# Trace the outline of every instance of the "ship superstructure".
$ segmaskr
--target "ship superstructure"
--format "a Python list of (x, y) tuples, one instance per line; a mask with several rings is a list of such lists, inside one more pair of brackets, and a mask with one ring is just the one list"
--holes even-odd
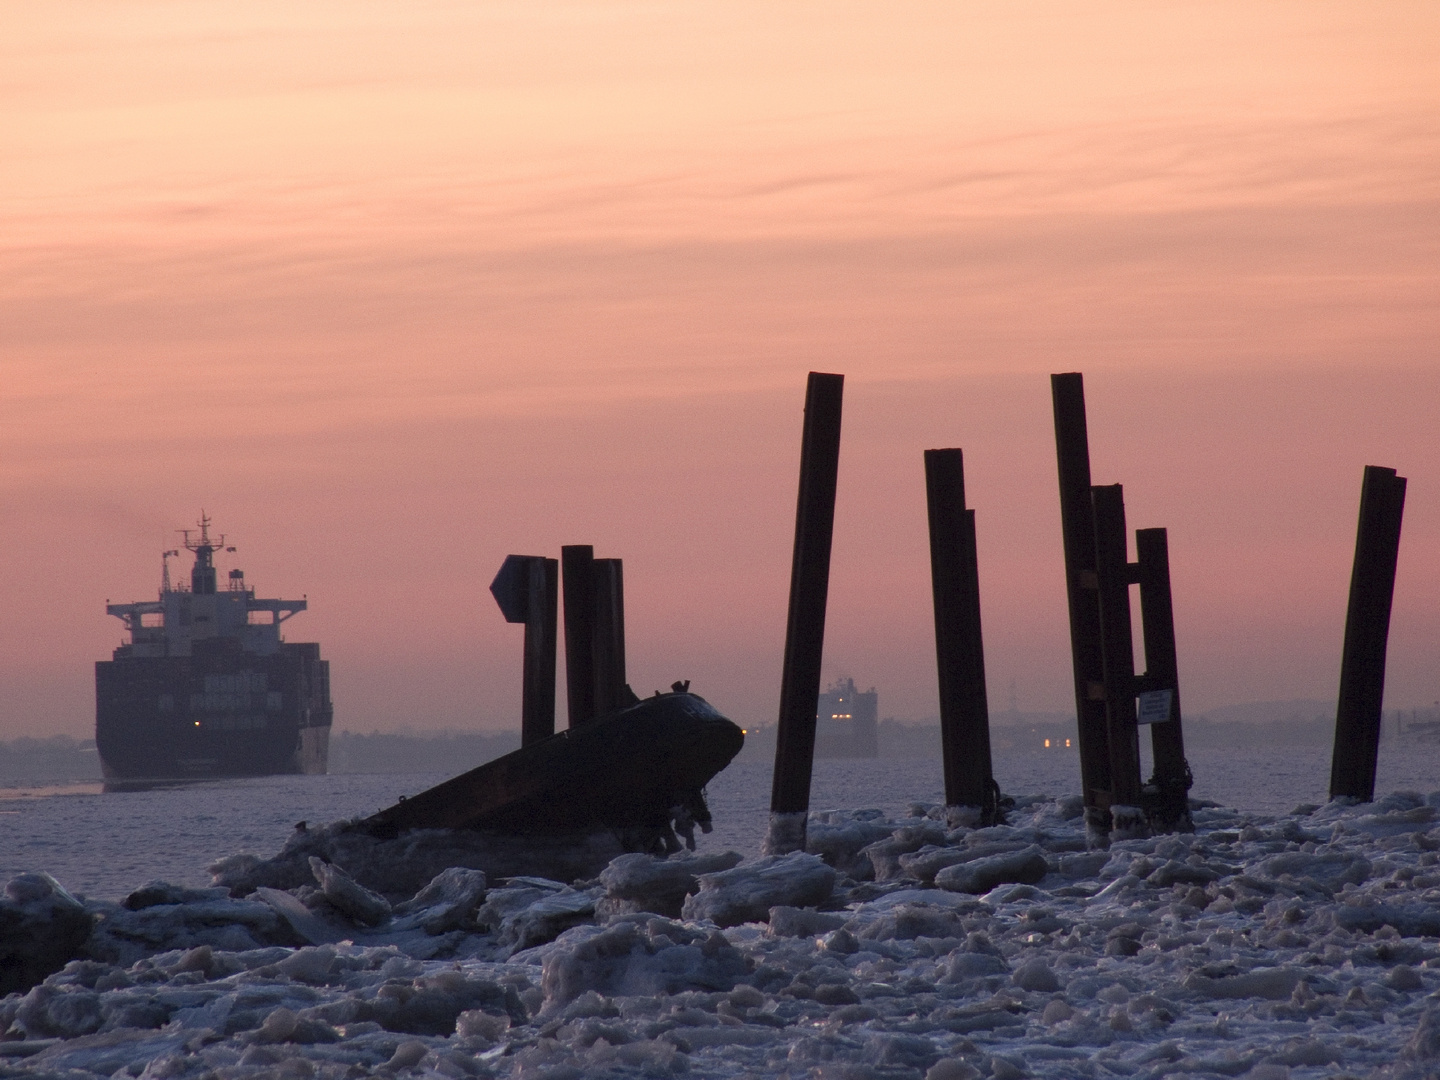
[(202, 514), (197, 530), (185, 530), (183, 547), (195, 555), (188, 584), (172, 585), (168, 566), (178, 549), (162, 555), (162, 580), (157, 600), (107, 605), (106, 612), (123, 620), (130, 639), (96, 666), (96, 740), (106, 781), (142, 782), (201, 778), (325, 772), (333, 711), (329, 691), (329, 670), (317, 644), (286, 642), (280, 625), (308, 607), (305, 600), (260, 599), (245, 582), (243, 570), (229, 570), (226, 589), (219, 589), (215, 553), (227, 549), (224, 537), (210, 537), (211, 520)]

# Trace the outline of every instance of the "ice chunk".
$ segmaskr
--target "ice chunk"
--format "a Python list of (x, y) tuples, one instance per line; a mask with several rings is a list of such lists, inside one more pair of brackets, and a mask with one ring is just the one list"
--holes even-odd
[(448, 1036), (456, 1031), (457, 1021), (463, 1014), (478, 1009), (495, 1016), (506, 1016), (512, 1022), (522, 1022), (527, 1018), (524, 1007), (513, 989), (504, 987), (489, 979), (473, 977), (452, 969), (439, 971), (416, 979), (410, 984), (394, 981), (382, 985), (374, 996), (360, 1001), (356, 1020), (376, 1022), (391, 1032), (425, 1036)]
[(445, 869), (455, 867), (483, 870), (492, 879), (537, 874), (565, 881), (592, 878), (626, 848), (613, 830), (545, 835), (504, 834), (466, 830), (430, 829), (405, 830), (394, 836), (376, 836), (354, 821), (342, 821), (320, 827), (294, 831), (278, 855), (264, 860), (252, 855), (232, 856), (209, 866), (214, 885), (227, 887), (234, 896), (245, 896), (259, 886), (292, 890), (312, 881), (309, 859), (314, 856), (342, 868), (360, 885), (394, 903), (409, 899)]
[(228, 898), (228, 891), (222, 888), (193, 889), (158, 880), (154, 880), (132, 891), (122, 902), (122, 906), (129, 910), (139, 910), (147, 907), (222, 900)]
[(417, 1040), (408, 1040), (398, 1044), (393, 1055), (386, 1063), (386, 1067), (397, 1070), (409, 1068), (419, 1065), (429, 1052), (429, 1047), (424, 1043)]
[(1026, 962), (1015, 971), (1012, 977), (1013, 984), (1022, 989), (1035, 992), (1057, 992), (1060, 988), (1059, 980), (1049, 965), (1042, 960), (1037, 959)]
[(437, 935), (452, 930), (473, 928), (477, 910), (486, 898), (487, 879), (483, 871), (453, 866), (443, 871), (412, 898), (394, 909), (396, 915), (403, 917), (395, 923), (396, 927), (418, 925), (430, 934)]
[(686, 899), (681, 912), (686, 919), (709, 920), (721, 926), (734, 926), (744, 922), (765, 920), (772, 906), (808, 907), (824, 903), (833, 893), (837, 872), (817, 856), (797, 851), (787, 855), (771, 856), (728, 870), (700, 876), (700, 890)]
[[(863, 940), (913, 940), (920, 937), (943, 939), (964, 937), (964, 925), (957, 913), (952, 910), (927, 904), (903, 903), (894, 906), (859, 930), (858, 936)], [(850, 925), (855, 929), (855, 921)]]
[(1042, 849), (1037, 845), (1031, 845), (1020, 851), (992, 856), (944, 868), (936, 874), (935, 882), (938, 887), (951, 891), (975, 894), (985, 893), (1002, 884), (1034, 884), (1043, 879), (1048, 871), (1048, 866)]
[(126, 1070), (132, 1067), (143, 1068), (147, 1062), (161, 1060), (178, 1053), (193, 1032), (162, 1032), (121, 1028), (57, 1042), (25, 1062), (26, 1068), (42, 1076), (74, 1075), (110, 1076), (117, 1072), (130, 1075)]
[(567, 889), (561, 892), (545, 894), (519, 910), (503, 918), (499, 927), (499, 940), (517, 951), (554, 940), (565, 930), (594, 916), (596, 902), (600, 895), (600, 889), (582, 890)]
[(102, 1022), (100, 995), (87, 989), (71, 987), (58, 989), (43, 983), (32, 988), (22, 1000), (16, 1014), (16, 1022), (28, 1037), (49, 1037), (72, 1038), (97, 1032)]
[(1091, 878), (1097, 876), (1107, 863), (1111, 855), (1107, 852), (1086, 852), (1062, 855), (1058, 861), (1059, 872), (1065, 876), (1077, 878)]
[(898, 862), (902, 874), (928, 884), (933, 883), (936, 874), (944, 868), (996, 855), (1006, 854), (1025, 849), (1028, 845), (1023, 841), (984, 841), (977, 845), (961, 847), (941, 847), (928, 845), (912, 853), (899, 855)]
[(682, 924), (655, 917), (643, 923), (638, 916), (620, 919), (604, 930), (574, 942), (558, 941), (543, 961), (542, 985), (547, 1011), (572, 1001), (589, 990), (608, 995), (640, 995), (673, 994), (686, 990), (730, 990), (750, 969), (744, 956), (717, 931), (707, 936)]
[(699, 875), (731, 869), (743, 858), (734, 851), (708, 855), (680, 855), (661, 857), (640, 853), (625, 854), (614, 859), (600, 874), (599, 881), (604, 886), (607, 899), (625, 901), (632, 911), (647, 911), (673, 918), (679, 916), (685, 896), (697, 890)]
[(903, 826), (895, 830), (890, 837), (876, 841), (862, 849), (860, 853), (871, 861), (876, 881), (884, 882), (895, 880), (905, 874), (900, 862), (900, 856), (916, 852), (926, 845), (937, 846), (944, 844), (946, 839), (946, 830), (938, 822), (926, 821), (912, 826)]
[(344, 940), (349, 934), (344, 928), (312, 912), (291, 894), (280, 890), (261, 887), (253, 891), (254, 898), (274, 911), (297, 936), (303, 942), (318, 945)]
[(842, 873), (857, 880), (867, 880), (874, 877), (874, 864), (862, 851), (871, 844), (889, 837), (894, 829), (893, 823), (884, 820), (878, 811), (862, 811), (851, 813), (830, 811), (811, 815), (807, 830), (805, 849), (808, 853), (819, 855), (829, 864)]
[(1282, 1000), (1290, 997), (1305, 974), (1301, 969), (1289, 966), (1255, 969), (1256, 970), (1227, 977), (1213, 978), (1197, 972), (1187, 977), (1184, 984), (1186, 989), (1206, 998), (1225, 999), (1255, 997), (1273, 1000)]
[(813, 910), (781, 905), (770, 909), (768, 920), (770, 935), (777, 937), (815, 937), (838, 929), (845, 924), (845, 917), (841, 915), (817, 912)]
[(1342, 852), (1309, 853), (1301, 851), (1277, 854), (1263, 861), (1257, 869), (1267, 877), (1278, 878), (1288, 875), (1318, 885), (1333, 893), (1346, 884), (1361, 884), (1372, 875), (1372, 863), (1361, 855)]
[(865, 1060), (877, 1066), (899, 1066), (927, 1071), (941, 1057), (932, 1040), (920, 1036), (896, 1034), (877, 1034), (867, 1040), (864, 1051)]
[(329, 903), (343, 914), (363, 925), (375, 926), (391, 915), (391, 905), (386, 899), (360, 885), (344, 870), (316, 856), (311, 856), (308, 861), (311, 870)]
[(1363, 906), (1342, 905), (1334, 909), (1335, 924), (1348, 930), (1376, 931), (1387, 925), (1393, 927), (1403, 937), (1429, 937), (1440, 936), (1440, 911), (1427, 904), (1382, 904)]
[(79, 955), (91, 932), (93, 917), (59, 882), (46, 873), (25, 873), (12, 878), (6, 885), (4, 898), (0, 900), (0, 997), (13, 992), (23, 992)]
[(945, 1058), (935, 1063), (925, 1074), (925, 1080), (977, 1080), (981, 1075), (980, 1071), (973, 1065), (959, 1058)]

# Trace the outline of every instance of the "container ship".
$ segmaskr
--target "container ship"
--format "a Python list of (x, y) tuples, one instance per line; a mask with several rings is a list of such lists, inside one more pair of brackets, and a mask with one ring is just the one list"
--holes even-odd
[(113, 659), (96, 663), (96, 742), (107, 789), (175, 781), (287, 774), (324, 774), (332, 719), (328, 661), (321, 660), (319, 644), (283, 641), (280, 625), (308, 607), (305, 600), (258, 599), (239, 569), (229, 571), (227, 589), (217, 589), (216, 551), (227, 549), (223, 535), (212, 540), (210, 519), (202, 514), (197, 530), (184, 530), (184, 548), (195, 555), (189, 583), (170, 584), (169, 561), (179, 550), (163, 554), (159, 600), (107, 605), (106, 612), (123, 620), (130, 639), (113, 651)]

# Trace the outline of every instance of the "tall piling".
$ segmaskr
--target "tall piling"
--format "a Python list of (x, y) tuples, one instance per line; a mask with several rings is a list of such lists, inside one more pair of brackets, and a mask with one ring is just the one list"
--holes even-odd
[(1077, 721), (1077, 737), (1086, 820), (1091, 833), (1108, 834), (1110, 821), (1108, 809), (1111, 786), (1095, 556), (1095, 536), (1083, 380), (1082, 373), (1051, 374), (1063, 543)]
[(1148, 694), (1169, 695), (1166, 719), (1149, 716), (1154, 771), (1147, 785), (1147, 807), (1157, 827), (1168, 830), (1192, 828), (1188, 795), (1193, 779), (1184, 751), (1173, 607), (1168, 555), (1168, 534), (1165, 528), (1136, 530), (1137, 577), (1140, 593), (1143, 637), (1146, 668), (1144, 689)]
[(769, 827), (763, 850), (768, 854), (782, 854), (804, 849), (813, 761), (838, 468), (844, 375), (810, 372), (807, 384), (795, 533)]
[(593, 547), (589, 545), (570, 545), (561, 548), (568, 715), (569, 727), (574, 728), (595, 718), (596, 708), (594, 655), (594, 623), (595, 603)]
[(924, 451), (943, 763), (946, 806), (979, 808), (983, 825), (994, 825), (999, 819), (999, 793), (994, 781), (984, 664), (974, 510), (966, 509), (962, 449), (948, 448)]
[[(1121, 484), (1092, 487), (1097, 578), (1103, 665), (1103, 690), (1109, 749), (1111, 808), (1115, 828), (1123, 831), (1141, 826), (1141, 780), (1137, 724), (1134, 649), (1129, 588), (1133, 577), (1127, 553), (1127, 535)], [(1115, 808), (1121, 805), (1135, 809), (1131, 821), (1121, 822)]]
[(1367, 465), (1364, 472), (1357, 535), (1347, 611), (1331, 771), (1330, 798), (1350, 797), (1373, 802), (1382, 714), (1386, 655), (1407, 478), (1398, 476), (1394, 469)]
[(522, 693), (522, 747), (555, 734), (557, 645), (558, 565), (556, 560), (538, 556), (507, 556), (490, 588), (508, 622), (522, 622), (525, 626)]
[(593, 642), (594, 705), (597, 715), (606, 715), (634, 702), (627, 689), (623, 586), (623, 560), (614, 558), (594, 559), (592, 566), (592, 583), (594, 602), (594, 612), (592, 628)]

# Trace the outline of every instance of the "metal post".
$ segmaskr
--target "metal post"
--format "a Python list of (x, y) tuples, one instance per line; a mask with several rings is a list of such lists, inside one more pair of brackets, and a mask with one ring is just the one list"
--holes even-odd
[(983, 825), (995, 824), (999, 816), (998, 793), (993, 777), (982, 637), (974, 511), (965, 509), (963, 454), (957, 447), (924, 451), (927, 497), (940, 714), (946, 805), (981, 808)]
[(1163, 527), (1135, 531), (1146, 668), (1144, 690), (1170, 694), (1169, 719), (1149, 724), (1155, 769), (1146, 789), (1154, 789), (1152, 819), (1157, 827), (1171, 830), (1192, 828), (1187, 794), (1193, 779), (1185, 756), (1178, 685), (1178, 667), (1168, 555), (1168, 534)]
[(804, 849), (813, 761), (838, 468), (844, 375), (810, 372), (807, 385), (795, 534), (769, 830), (764, 848), (767, 854), (781, 854)]
[(508, 622), (523, 622), (525, 626), (522, 696), (522, 745), (529, 745), (555, 733), (555, 698), (558, 565), (556, 560), (538, 556), (507, 556), (490, 588)]
[(1407, 480), (1392, 469), (1367, 465), (1364, 474), (1357, 535), (1346, 621), (1329, 797), (1354, 797), (1366, 802), (1373, 801), (1382, 710), (1387, 644)]
[[(1127, 540), (1122, 485), (1093, 486), (1097, 586), (1100, 614), (1103, 668), (1103, 683), (1109, 748), (1112, 815), (1116, 806), (1141, 807), (1141, 786), (1136, 707), (1136, 687), (1129, 587), (1132, 577), (1127, 555)], [(1123, 823), (1116, 818), (1114, 827), (1122, 829), (1137, 827), (1139, 823)]]
[(593, 630), (594, 698), (596, 715), (607, 715), (633, 703), (633, 697), (626, 692), (626, 670), (622, 559), (594, 559), (592, 579), (595, 604)]
[(593, 547), (589, 545), (572, 545), (561, 548), (561, 568), (563, 580), (568, 716), (569, 727), (574, 728), (595, 718), (596, 714), (593, 632), (595, 603), (594, 596)]
[(1110, 778), (1108, 738), (1104, 696), (1099, 607), (1096, 586), (1095, 538), (1083, 382), (1080, 372), (1051, 375), (1059, 481), (1062, 528), (1076, 704), (1078, 746), (1087, 823), (1092, 833), (1108, 834)]

